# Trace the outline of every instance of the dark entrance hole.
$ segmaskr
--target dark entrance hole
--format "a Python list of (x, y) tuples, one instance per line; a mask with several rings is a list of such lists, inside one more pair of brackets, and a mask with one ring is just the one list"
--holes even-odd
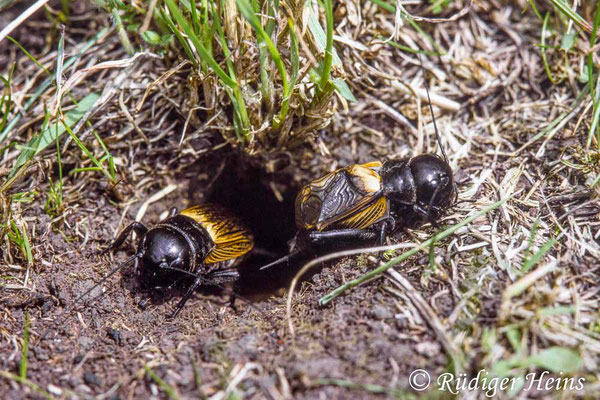
[[(294, 220), (294, 203), (298, 188), (290, 172), (269, 173), (261, 166), (253, 162), (243, 155), (223, 152), (215, 155), (213, 159), (202, 161), (201, 170), (207, 170), (206, 164), (215, 167), (208, 170), (208, 187), (201, 187), (207, 185), (206, 180), (190, 181), (190, 198), (203, 192), (203, 199), (196, 202), (214, 203), (222, 205), (243, 220), (255, 235), (255, 248), (243, 261), (239, 267), (240, 276), (235, 289), (240, 295), (255, 298), (271, 295), (278, 289), (288, 285), (298, 269), (294, 264), (287, 268), (278, 268), (260, 272), (260, 267), (288, 253), (289, 249), (288, 243), (294, 236), (296, 232)], [(281, 199), (277, 198), (272, 186), (276, 186)]]

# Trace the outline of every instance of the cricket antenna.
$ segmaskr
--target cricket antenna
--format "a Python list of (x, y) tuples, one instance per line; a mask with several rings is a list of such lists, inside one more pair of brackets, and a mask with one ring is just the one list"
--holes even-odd
[(101, 285), (105, 282), (112, 276), (119, 271), (125, 267), (130, 265), (136, 259), (137, 255), (133, 255), (124, 262), (113, 269), (98, 282), (89, 289), (74, 300), (73, 303), (76, 304), (78, 303), (85, 297), (95, 289)]
[(442, 145), (439, 133), (436, 122), (435, 115), (433, 109), (429, 91), (429, 85), (425, 73), (426, 73), (424, 68), (420, 53), (416, 53), (418, 58), (423, 72), (423, 77), (427, 95), (428, 102), (432, 119), (437, 140), (440, 150), (442, 153), (445, 162), (448, 163), (448, 158)]
[(299, 251), (295, 251), (274, 261), (270, 263), (259, 268), (260, 271), (265, 270), (270, 268), (276, 265), (281, 264), (285, 262), (287, 262), (293, 257), (294, 257), (301, 253)]

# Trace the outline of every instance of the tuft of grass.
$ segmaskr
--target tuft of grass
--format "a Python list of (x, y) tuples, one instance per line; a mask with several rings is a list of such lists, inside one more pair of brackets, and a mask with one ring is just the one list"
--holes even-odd
[[(25, 112), (29, 111), (34, 105), (36, 105), (42, 95), (46, 94), (54, 81), (55, 76), (51, 75), (40, 84), (33, 94), (29, 95), (29, 99), (21, 108), (17, 109), (15, 113), (11, 118), (9, 123), (4, 126), (2, 130), (0, 130), (0, 145), (2, 145), (12, 131), (20, 121)], [(91, 48), (97, 44), (106, 34), (109, 30), (109, 28), (103, 28), (98, 33), (88, 40), (79, 52), (71, 57), (64, 63), (63, 72), (68, 72), (71, 67)]]
[(48, 188), (46, 192), (46, 200), (44, 210), (48, 216), (52, 219), (56, 218), (62, 215), (63, 209), (63, 198), (62, 183), (62, 179), (55, 183), (54, 183), (50, 177)]
[(79, 102), (75, 108), (65, 113), (61, 116), (62, 122), (58, 124), (59, 118), (52, 123), (50, 121), (51, 117), (49, 111), (46, 111), (45, 121), (42, 125), (41, 132), (33, 137), (25, 146), (17, 146), (21, 151), (8, 177), (9, 181), (21, 173), (26, 165), (32, 160), (34, 156), (40, 153), (48, 147), (51, 143), (55, 143), (60, 136), (70, 128), (80, 121), (89, 108), (93, 106), (99, 97), (99, 94), (91, 93)]
[[(58, 110), (58, 116), (53, 118), (49, 110), (45, 110), (44, 121), (41, 126), (41, 130), (39, 134), (33, 136), (26, 145), (15, 145), (21, 151), (0, 191), (5, 192), (19, 176), (23, 174), (32, 159), (46, 149), (51, 143), (55, 143), (57, 152), (56, 158), (59, 169), (59, 178), (57, 182), (58, 187), (52, 186), (56, 193), (50, 193), (53, 203), (58, 205), (57, 211), (62, 208), (62, 165), (59, 138), (67, 131), (83, 152), (110, 181), (115, 182), (114, 168), (111, 157), (106, 158), (110, 165), (108, 170), (88, 151), (78, 138), (74, 137), (71, 127), (78, 123), (85, 114), (98, 100), (100, 94), (90, 93), (79, 102), (72, 98), (76, 105), (75, 108), (63, 114), (61, 106)], [(61, 87), (64, 72), (78, 59), (77, 55), (64, 62), (64, 30), (59, 37), (55, 74), (52, 74), (37, 61), (32, 55), (19, 45), (20, 49), (26, 54), (29, 59), (50, 76), (41, 86), (30, 101), (22, 109), (27, 110), (42, 93), (49, 89), (53, 77), (57, 88)], [(3, 129), (0, 134), (0, 144), (6, 138), (13, 127), (19, 120), (21, 114), (16, 114), (8, 125), (0, 125)], [(89, 42), (89, 46), (93, 45), (97, 37), (105, 31), (103, 30)], [(102, 148), (109, 154), (105, 146)], [(58, 99), (59, 105), (62, 99)]]
[[(547, 12), (542, 18), (533, 0), (528, 1), (535, 15), (542, 20), (540, 48), (543, 65), (547, 75), (552, 84), (559, 84), (569, 76), (570, 62), (567, 54), (573, 49), (577, 35), (572, 32), (571, 23), (581, 30), (583, 34), (588, 36), (589, 51), (584, 56), (584, 69), (579, 79), (587, 84), (581, 91), (591, 96), (592, 110), (591, 123), (586, 142), (586, 148), (590, 147), (595, 137), (598, 146), (600, 147), (600, 132), (598, 128), (600, 120), (600, 69), (593, 62), (593, 50), (597, 45), (600, 26), (600, 2), (596, 3), (593, 21), (589, 22), (564, 0), (549, 0), (554, 9), (554, 13), (559, 21), (554, 28), (556, 35), (560, 37), (560, 46), (553, 46), (547, 45), (547, 38), (550, 27), (551, 11)], [(562, 52), (564, 59), (563, 73), (558, 78), (553, 75), (550, 66), (556, 63), (549, 61), (547, 51), (550, 49)], [(561, 22), (565, 28), (560, 28)]]
[[(277, 69), (280, 76), (282, 87), (282, 95), (280, 111), (277, 117), (273, 117), (272, 125), (273, 129), (279, 129), (286, 118), (291, 94), (290, 89), (289, 77), (283, 62), (282, 57), (275, 44), (262, 26), (260, 21), (253, 8), (247, 0), (236, 0), (237, 7), (256, 33), (258, 42), (262, 49), (266, 47), (271, 58)], [(261, 60), (261, 64), (266, 64), (266, 58), (263, 53)], [(267, 24), (267, 29), (272, 30), (272, 24)]]
[(27, 265), (33, 265), (33, 259), (31, 245), (29, 238), (27, 234), (27, 230), (22, 225), (20, 228), (14, 220), (10, 220), (7, 225), (2, 226), (3, 230), (8, 238), (10, 242), (17, 246), (19, 249), (23, 258), (27, 261)]
[[(237, 142), (252, 153), (260, 147), (268, 151), (290, 144), (292, 127), (296, 138), (312, 133), (315, 127), (327, 123), (330, 114), (328, 110), (333, 93), (337, 90), (347, 100), (355, 100), (347, 84), (340, 78), (333, 76), (333, 72), (342, 69), (341, 60), (337, 59), (333, 43), (333, 8), (330, 0), (321, 4), (311, 1), (307, 2), (299, 9), (290, 9), (277, 1), (260, 3), (248, 0), (236, 0), (235, 5), (214, 1), (183, 1), (165, 0), (164, 5), (154, 11), (157, 31), (164, 26), (176, 39), (175, 48), (191, 61), (194, 67), (192, 74), (198, 74), (203, 82), (213, 75), (218, 79), (218, 86), (203, 85), (204, 90), (214, 90), (204, 93), (205, 100), (219, 98), (223, 92), (232, 106), (232, 116), (227, 122), (233, 126)], [(300, 74), (300, 67), (309, 60), (317, 60), (318, 64), (306, 74)], [(308, 29), (300, 34), (314, 36), (300, 38), (297, 27), (305, 24), (304, 15), (308, 16)], [(324, 9), (325, 31), (315, 10), (319, 7)], [(222, 129), (222, 135), (228, 139), (228, 129)], [(251, 32), (251, 36), (241, 37), (240, 32)], [(255, 89), (260, 93), (260, 98), (254, 95)], [(307, 45), (300, 48), (301, 41)], [(210, 110), (210, 103), (205, 106)]]

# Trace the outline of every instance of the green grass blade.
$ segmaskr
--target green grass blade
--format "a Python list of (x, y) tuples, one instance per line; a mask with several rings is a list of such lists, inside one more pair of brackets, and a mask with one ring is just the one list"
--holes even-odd
[(341, 78), (335, 78), (331, 81), (336, 89), (340, 94), (343, 97), (347, 100), (352, 102), (356, 102), (357, 100), (347, 83)]
[(97, 168), (102, 171), (107, 178), (111, 179), (111, 175), (104, 167), (94, 156), (81, 141), (68, 125), (63, 121), (63, 127), (69, 134), (73, 140), (84, 154), (88, 157)]
[(105, 156), (100, 160), (102, 164), (105, 160), (107, 160), (109, 164), (110, 179), (113, 184), (116, 180), (116, 173), (114, 163), (114, 159), (112, 155), (109, 151), (107, 147), (100, 137), (96, 130), (92, 128), (92, 132), (96, 139), (99, 143), (105, 154)]
[(194, 31), (195, 34), (198, 35), (200, 34), (200, 26), (201, 26), (197, 12), (196, 2), (195, 0), (191, 0), (190, 3), (190, 8), (192, 19), (192, 24)]
[[(16, 64), (16, 61), (12, 66), (10, 70), (7, 79), (0, 75), (0, 79), (4, 84), (5, 88), (4, 88), (2, 97), (0, 101), (0, 112), (2, 113), (2, 117), (0, 121), (0, 131), (2, 131), (6, 124), (8, 117), (13, 105), (12, 98), (12, 92), (10, 82), (12, 79)], [(0, 155), (2, 152), (0, 150)]]
[(273, 128), (278, 129), (285, 120), (289, 105), (289, 98), (291, 91), (288, 79), (288, 75), (280, 54), (276, 46), (261, 25), (259, 20), (251, 4), (246, 0), (236, 0), (236, 2), (238, 9), (260, 38), (266, 45), (272, 60), (277, 68), (282, 81), (283, 91), (283, 100), (282, 98), (280, 113), (273, 123)]
[(417, 396), (399, 389), (372, 384), (366, 384), (358, 383), (343, 379), (320, 378), (314, 384), (323, 386), (326, 385), (331, 385), (353, 390), (363, 390), (368, 393), (377, 394), (387, 394), (389, 398), (401, 400), (413, 400), (417, 399)]
[[(19, 122), (22, 116), (22, 111), (28, 111), (45, 92), (54, 81), (54, 77), (50, 76), (43, 82), (35, 92), (11, 120), (0, 133), (0, 145), (4, 142), (8, 134)], [(111, 28), (104, 28), (97, 33), (94, 37), (92, 37), (78, 53), (67, 60), (64, 64), (63, 68), (65, 72), (88, 50), (98, 42)]]
[[(390, 45), (399, 49), (405, 52), (415, 54), (421, 54), (431, 56), (440, 56), (443, 54), (434, 51), (420, 50), (422, 49), (416, 50), (409, 47), (398, 43), (392, 40), (386, 40), (386, 44)], [(387, 38), (380, 37), (379, 39), (383, 41)]]
[[(325, 53), (327, 46), (328, 39), (325, 31), (321, 25), (316, 14), (315, 14), (309, 0), (306, 4), (306, 7), (308, 11), (308, 26), (315, 40), (315, 43), (320, 53)], [(335, 48), (331, 48), (332, 66), (341, 66), (342, 64), (340, 59)]]
[(277, 10), (279, 10), (279, 0), (267, 0), (268, 14), (269, 18), (267, 18), (265, 29), (266, 33), (271, 37), (277, 25), (276, 20), (277, 22)]
[(30, 332), (30, 320), (28, 312), (26, 310), (25, 315), (25, 319), (22, 348), (22, 356), (19, 368), (19, 376), (23, 379), (27, 379), (28, 357), (29, 342)]
[(396, 6), (386, 2), (382, 0), (369, 0), (373, 3), (377, 5), (387, 11), (391, 13), (395, 13), (396, 9)]
[[(58, 210), (62, 212), (63, 198), (63, 180), (62, 161), (61, 156), (59, 136), (57, 134), (55, 138), (57, 156), (57, 160), (59, 176), (59, 179), (57, 184), (58, 188), (57, 200), (56, 205)], [(61, 33), (58, 46), (58, 50), (56, 74), (56, 88), (62, 88), (62, 80), (64, 56), (64, 42), (65, 30), (63, 26)], [(59, 122), (60, 118), (56, 118), (55, 132), (58, 132)], [(58, 105), (62, 104), (62, 98), (58, 99)]]
[[(596, 12), (595, 12), (593, 28), (592, 32), (590, 36), (589, 43), (590, 49), (594, 47), (596, 42), (597, 34), (598, 27), (600, 26), (600, 0), (597, 4)], [(590, 84), (590, 92), (593, 93), (595, 88), (593, 82), (594, 81), (593, 76), (594, 69), (593, 54), (591, 50), (587, 56), (588, 74), (588, 81)], [(594, 106), (596, 107), (596, 102), (594, 102)]]
[(83, 116), (96, 102), (100, 95), (93, 92), (80, 101), (76, 108), (65, 113), (64, 118), (63, 126), (58, 126), (50, 125), (46, 126), (39, 135), (34, 136), (27, 144), (19, 155), (8, 177), (9, 180), (14, 177), (22, 166), (36, 155), (45, 149), (66, 131), (65, 126), (73, 127)]
[(322, 90), (324, 91), (330, 81), (332, 63), (333, 55), (332, 48), (333, 50), (333, 15), (332, 4), (331, 0), (325, 0), (324, 4), (326, 19), (326, 26), (327, 30), (326, 35), (326, 45), (324, 51), (324, 57), (323, 66), (320, 85)]
[(132, 45), (128, 37), (127, 32), (123, 24), (123, 22), (120, 16), (118, 8), (113, 4), (113, 1), (109, 1), (111, 10), (112, 18), (116, 26), (118, 35), (121, 42), (126, 51), (130, 56), (134, 54), (134, 50)]
[(169, 385), (165, 382), (153, 372), (151, 368), (146, 365), (144, 365), (144, 369), (146, 372), (156, 384), (164, 390), (165, 394), (170, 398), (174, 400), (179, 400), (179, 396), (176, 393), (174, 388)]
[(551, 250), (554, 245), (557, 241), (556, 237), (550, 240), (546, 243), (530, 258), (526, 259), (521, 269), (524, 273), (528, 272), (531, 268), (538, 264), (544, 255), (550, 250)]
[(538, 18), (541, 22), (543, 19), (543, 18), (537, 8), (535, 4), (534, 0), (528, 0), (531, 7), (534, 13)]
[(30, 60), (48, 75), (50, 76), (52, 75), (50, 71), (46, 68), (32, 55), (16, 40), (10, 36), (7, 36), (7, 39), (14, 43)]
[(186, 34), (194, 46), (198, 54), (211, 68), (227, 86), (233, 89), (238, 86), (237, 82), (231, 79), (227, 74), (215, 60), (200, 40), (188, 23), (187, 20), (180, 11), (174, 0), (164, 0), (173, 18)]
[(166, 14), (164, 10), (160, 9), (160, 14), (163, 20), (168, 27), (171, 31), (177, 38), (181, 44), (188, 58), (194, 66), (194, 68), (198, 68), (198, 62), (189, 45), (187, 41), (183, 36), (180, 31), (176, 26), (172, 19)]
[[(328, 42), (327, 35), (314, 12), (310, 1), (306, 1), (305, 8), (308, 14), (308, 27), (312, 34), (315, 41), (315, 44), (320, 52), (325, 54)], [(346, 82), (343, 79), (337, 78), (333, 80), (333, 85), (346, 100), (353, 101), (357, 101)], [(342, 63), (334, 47), (331, 47), (331, 58), (332, 66), (334, 67), (343, 68)]]
[(13, 380), (28, 387), (35, 392), (41, 396), (48, 400), (55, 400), (56, 398), (49, 393), (38, 385), (28, 380), (17, 375), (4, 370), (0, 370), (0, 377), (9, 380)]
[[(588, 81), (590, 85), (590, 91), (593, 103), (592, 123), (588, 137), (588, 147), (593, 138), (598, 125), (598, 121), (600, 117), (600, 84), (594, 84), (594, 72), (597, 69), (594, 67), (593, 54), (591, 50), (587, 56), (588, 76)], [(596, 45), (597, 33), (600, 26), (600, 0), (597, 3), (592, 30), (589, 41), (590, 49)], [(598, 140), (598, 145), (600, 148), (600, 134)], [(600, 69), (596, 72), (600, 78)]]
[(30, 241), (28, 237), (27, 231), (23, 226), (22, 235), (23, 250), (27, 260), (27, 264), (30, 266), (34, 265), (33, 264), (33, 259), (31, 245)]
[(290, 86), (294, 87), (299, 75), (300, 65), (299, 49), (298, 38), (296, 34), (295, 27), (292, 19), (288, 17), (288, 23), (290, 34), (290, 55), (291, 65)]
[(513, 197), (512, 196), (501, 200), (485, 208), (442, 232), (435, 235), (431, 238), (423, 242), (418, 246), (408, 251), (397, 257), (393, 258), (386, 263), (364, 275), (345, 284), (337, 288), (319, 299), (319, 303), (321, 306), (325, 305), (348, 289), (352, 288), (384, 272), (390, 268), (402, 262), (418, 252), (428, 249), (431, 244), (451, 235), (458, 230), (478, 218), (499, 207)]
[(549, 0), (562, 14), (566, 16), (571, 20), (578, 26), (587, 32), (592, 32), (592, 28), (586, 20), (575, 11), (563, 0)]
[[(597, 76), (596, 88), (595, 93), (590, 94), (594, 100), (591, 100), (595, 103), (593, 109), (592, 120), (589, 133), (588, 135), (587, 144), (589, 146), (594, 136), (599, 124), (600, 116), (600, 73), (598, 73)], [(600, 130), (597, 140), (598, 145), (600, 148)]]
[(545, 15), (542, 26), (541, 31), (540, 45), (542, 61), (547, 75), (552, 84), (556, 84), (558, 83), (553, 77), (547, 60), (546, 51), (546, 37), (547, 27), (550, 15), (548, 11)]
[[(55, 140), (56, 145), (57, 161), (59, 177), (57, 184), (57, 191), (56, 202), (57, 210), (62, 211), (63, 199), (63, 180), (62, 165), (62, 161), (60, 147), (59, 135), (56, 135)], [(56, 118), (55, 125), (55, 132), (58, 132), (59, 124), (59, 118)]]
[(446, 51), (440, 47), (440, 46), (433, 38), (433, 37), (423, 30), (416, 21), (415, 21), (409, 16), (404, 13), (402, 13), (402, 15), (414, 29), (422, 35), (432, 46), (438, 54), (442, 55), (446, 54)]

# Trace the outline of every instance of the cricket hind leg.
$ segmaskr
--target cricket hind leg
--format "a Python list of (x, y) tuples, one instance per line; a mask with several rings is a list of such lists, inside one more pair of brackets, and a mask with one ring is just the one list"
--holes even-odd
[(337, 229), (326, 231), (307, 231), (299, 233), (299, 242), (301, 247), (310, 248), (316, 252), (322, 254), (333, 251), (344, 250), (353, 248), (357, 246), (367, 246), (375, 244), (380, 237), (380, 233), (373, 230), (361, 229)]

